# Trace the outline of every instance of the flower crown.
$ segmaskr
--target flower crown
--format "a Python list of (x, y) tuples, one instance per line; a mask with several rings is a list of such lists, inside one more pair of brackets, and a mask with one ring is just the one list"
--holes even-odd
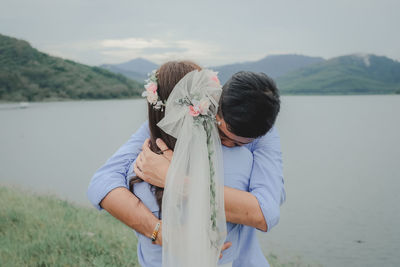
[(146, 97), (149, 104), (151, 104), (154, 109), (163, 111), (165, 106), (165, 101), (162, 101), (159, 97), (157, 91), (158, 87), (156, 73), (157, 75), (157, 70), (153, 70), (152, 72), (148, 74), (148, 79), (145, 80), (145, 86), (144, 86), (146, 90), (142, 93), (142, 97)]
[[(177, 103), (181, 105), (185, 105), (189, 107), (189, 114), (193, 117), (197, 117), (202, 121), (205, 117), (216, 118), (211, 114), (209, 112), (209, 110), (211, 103), (207, 96), (200, 99), (199, 96), (194, 96), (193, 99), (186, 98), (177, 100)], [(148, 79), (145, 80), (146, 84), (144, 86), (146, 90), (142, 93), (142, 97), (146, 97), (149, 104), (151, 104), (154, 109), (163, 111), (166, 105), (165, 101), (162, 101), (158, 95), (157, 91), (158, 87), (157, 82), (158, 82), (157, 77), (157, 70), (153, 70), (152, 72), (148, 74)], [(220, 82), (217, 76), (217, 72), (211, 79), (217, 86), (221, 86)]]
[[(189, 114), (193, 117), (197, 119), (195, 120), (202, 122), (206, 119), (212, 118), (210, 119), (214, 121), (215, 121), (215, 116), (216, 115), (211, 112), (210, 108), (212, 104), (210, 100), (209, 96), (205, 96), (201, 97), (200, 95), (194, 95), (190, 97), (192, 98), (187, 97), (180, 99), (176, 100), (177, 103), (181, 105), (185, 105), (189, 107)], [(213, 72), (213, 74), (211, 77), (211, 81), (213, 84), (213, 86), (220, 87), (221, 85), (219, 80), (217, 76), (217, 72)]]

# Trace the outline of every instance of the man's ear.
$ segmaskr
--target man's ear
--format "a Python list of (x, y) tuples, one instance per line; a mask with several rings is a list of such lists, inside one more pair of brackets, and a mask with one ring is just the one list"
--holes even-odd
[(220, 117), (219, 114), (216, 114), (217, 125), (220, 126), (222, 124), (223, 118)]

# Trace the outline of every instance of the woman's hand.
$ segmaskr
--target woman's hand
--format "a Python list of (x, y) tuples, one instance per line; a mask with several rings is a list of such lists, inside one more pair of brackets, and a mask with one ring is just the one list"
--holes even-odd
[(160, 226), (157, 236), (156, 240), (153, 242), (151, 243), (162, 246), (162, 224), (161, 222)]
[(172, 159), (173, 153), (161, 139), (157, 139), (156, 142), (157, 145), (163, 153), (162, 154), (158, 154), (151, 151), (149, 143), (151, 139), (146, 139), (142, 147), (142, 151), (139, 155), (134, 165), (134, 171), (136, 175), (148, 183), (154, 185), (158, 187), (164, 188), (165, 184), (165, 181), (169, 166)]

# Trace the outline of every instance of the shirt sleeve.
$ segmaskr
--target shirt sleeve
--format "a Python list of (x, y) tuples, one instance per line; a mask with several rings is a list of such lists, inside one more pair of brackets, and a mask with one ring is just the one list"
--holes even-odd
[(138, 155), (145, 140), (150, 137), (150, 134), (148, 126), (148, 122), (144, 122), (141, 126), (130, 138), (124, 145), (120, 147), (114, 155), (110, 158), (107, 161), (100, 169), (98, 169), (92, 178), (88, 188), (87, 194), (90, 201), (97, 209), (102, 210), (100, 203), (109, 192), (118, 187), (123, 187), (128, 188), (128, 184), (127, 175), (131, 165)]
[(257, 199), (267, 224), (267, 231), (270, 231), (274, 226), (278, 224), (280, 216), (280, 205), (286, 200), (286, 194), (284, 189), (284, 185), (282, 163), (282, 155), (280, 145), (280, 139), (277, 130), (273, 127), (266, 135), (255, 140), (251, 148), (254, 158), (252, 171), (249, 184), (249, 192), (253, 194)]

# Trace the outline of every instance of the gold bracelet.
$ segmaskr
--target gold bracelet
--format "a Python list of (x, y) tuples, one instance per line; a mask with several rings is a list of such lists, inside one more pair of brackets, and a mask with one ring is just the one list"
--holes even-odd
[(155, 227), (151, 236), (152, 243), (153, 242), (155, 242), (157, 238), (158, 232), (159, 234), (159, 230), (161, 223), (162, 222), (158, 222)]

